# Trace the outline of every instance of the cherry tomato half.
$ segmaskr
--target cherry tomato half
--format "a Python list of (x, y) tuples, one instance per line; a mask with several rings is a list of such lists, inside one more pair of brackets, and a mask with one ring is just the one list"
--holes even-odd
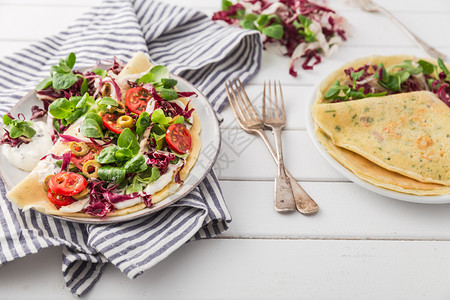
[(71, 156), (70, 160), (81, 172), (83, 168), (83, 164), (88, 161), (94, 159), (94, 154), (98, 154), (102, 151), (102, 147), (93, 143), (86, 143), (89, 148), (89, 152), (83, 156), (77, 156), (73, 154)]
[(189, 130), (182, 124), (176, 123), (169, 126), (166, 135), (166, 140), (170, 148), (178, 153), (183, 154), (187, 153), (191, 147), (191, 138)]
[(125, 96), (125, 103), (128, 109), (132, 112), (139, 115), (146, 110), (147, 104), (150, 100), (152, 97), (148, 90), (142, 87), (137, 87), (133, 88), (130, 88), (127, 92)]
[(79, 193), (86, 188), (87, 184), (86, 179), (82, 175), (75, 173), (62, 171), (51, 178), (49, 182), (49, 190), (52, 190), (56, 194), (64, 196), (71, 196)]
[(81, 171), (83, 167), (83, 164), (88, 161), (94, 159), (94, 155), (92, 152), (88, 152), (87, 154), (81, 157), (76, 157), (75, 155), (71, 155), (71, 157), (70, 161)]
[(117, 134), (120, 134), (123, 130), (124, 129), (117, 124), (117, 120), (121, 115), (110, 113), (106, 113), (102, 115), (102, 119), (104, 126), (113, 132)]
[(75, 202), (75, 199), (70, 196), (65, 196), (54, 193), (50, 188), (47, 193), (47, 196), (50, 201), (51, 202), (55, 205), (59, 207), (64, 206), (66, 206)]

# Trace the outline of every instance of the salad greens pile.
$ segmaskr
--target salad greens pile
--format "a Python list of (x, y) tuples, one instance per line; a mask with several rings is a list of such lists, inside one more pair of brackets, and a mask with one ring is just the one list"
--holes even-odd
[[(48, 113), (48, 124), (55, 144), (58, 134), (62, 142), (68, 143), (68, 149), (61, 155), (49, 154), (44, 157), (61, 169), (56, 174), (52, 168), (48, 169), (46, 191), (47, 199), (58, 208), (69, 205), (84, 198), (82, 212), (103, 218), (115, 209), (117, 203), (139, 197), (148, 208), (152, 205), (150, 192), (154, 193), (163, 187), (167, 182), (147, 188), (149, 184), (157, 180), (170, 170), (170, 180), (181, 185), (180, 172), (191, 150), (191, 137), (189, 129), (193, 108), (177, 98), (195, 96), (195, 92), (178, 92), (175, 88), (177, 80), (170, 78), (169, 70), (165, 66), (159, 65), (153, 67), (143, 76), (126, 80), (116, 80), (124, 65), (115, 59), (108, 70), (91, 68), (83, 72), (72, 70), (76, 62), (76, 55), (72, 52), (64, 59), (60, 59), (58, 64), (50, 67), (50, 76), (41, 81), (36, 87), (36, 95), (44, 104), (44, 110), (34, 105), (31, 119), (40, 118)], [(8, 144), (12, 147), (29, 142), (36, 133), (32, 121), (27, 121), (21, 113), (16, 120), (10, 113), (1, 118), (7, 130), (5, 136), (0, 140), (0, 144)], [(68, 208), (65, 212), (80, 209), (76, 206)], [(75, 123), (74, 131), (64, 132)]]
[(281, 46), (283, 55), (291, 57), (289, 73), (296, 78), (295, 64), (298, 59), (303, 58), (302, 68), (306, 70), (321, 62), (320, 54), (328, 56), (336, 49), (341, 42), (346, 40), (345, 23), (342, 17), (338, 16), (334, 11), (326, 7), (307, 0), (279, 0), (275, 1), (253, 0), (239, 0), (234, 4), (229, 0), (222, 0), (222, 10), (214, 13), (211, 20), (223, 21), (229, 24), (251, 30), (257, 30), (265, 36), (264, 45), (274, 43)]
[(143, 155), (138, 153), (140, 148), (136, 135), (127, 127), (119, 136), (117, 141), (117, 145), (110, 146), (103, 149), (98, 156), (94, 159), (102, 165), (98, 172), (98, 175), (100, 179), (105, 181), (119, 183), (125, 179), (125, 175), (129, 173), (137, 173), (145, 171), (147, 168), (146, 161)]
[[(77, 59), (74, 53), (70, 53), (66, 59), (61, 59), (58, 65), (51, 67), (50, 75), (36, 86), (38, 96), (44, 96), (49, 115), (53, 120), (54, 134), (60, 134), (61, 138), (72, 142), (70, 151), (57, 158), (56, 163), (62, 170), (82, 175), (87, 180), (90, 191), (90, 205), (85, 209), (86, 213), (102, 216), (115, 209), (113, 203), (142, 196), (146, 205), (151, 205), (151, 195), (146, 195), (144, 190), (147, 185), (156, 180), (168, 170), (169, 164), (175, 164), (189, 155), (189, 151), (178, 154), (170, 143), (183, 136), (176, 136), (175, 140), (167, 141), (167, 134), (169, 127), (175, 124), (183, 125), (188, 123), (193, 110), (186, 107), (180, 107), (175, 100), (181, 97), (188, 97), (196, 94), (191, 92), (178, 92), (175, 88), (177, 80), (170, 78), (169, 70), (165, 66), (159, 65), (152, 67), (148, 73), (137, 79), (127, 83), (127, 94), (122, 97), (114, 76), (109, 76), (111, 71), (117, 75), (121, 68), (119, 63), (114, 62), (115, 67), (108, 70), (94, 69), (83, 72), (71, 71)], [(12, 133), (29, 135), (32, 129), (28, 121), (11, 120), (6, 115), (3, 122), (15, 128)], [(72, 124), (81, 119), (79, 132), (85, 137), (65, 135), (64, 131)], [(105, 94), (100, 90), (106, 82), (116, 89), (116, 93)], [(85, 138), (90, 139), (91, 143), (87, 142)], [(152, 108), (147, 112), (147, 106)]]
[(433, 92), (443, 101), (450, 106), (450, 76), (449, 71), (442, 59), (438, 58), (437, 65), (425, 60), (420, 59), (416, 61), (406, 60), (398, 64), (393, 65), (387, 68), (381, 62), (377, 65), (371, 65), (367, 64), (357, 69), (350, 68), (343, 71), (348, 76), (344, 85), (337, 79), (323, 97), (328, 102), (336, 102), (361, 99), (369, 97), (375, 97), (398, 93), (426, 90)]

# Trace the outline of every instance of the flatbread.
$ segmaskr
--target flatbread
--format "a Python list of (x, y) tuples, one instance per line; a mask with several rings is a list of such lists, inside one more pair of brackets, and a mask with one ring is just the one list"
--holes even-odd
[[(6, 196), (14, 204), (23, 209), (34, 209), (45, 214), (52, 215), (72, 217), (94, 218), (98, 217), (83, 213), (65, 213), (60, 211), (50, 202), (48, 198), (39, 174), (46, 167), (44, 162), (40, 162), (37, 167), (18, 184), (9, 191)], [(193, 118), (192, 127), (188, 130), (190, 131), (192, 144), (189, 156), (186, 158), (184, 167), (180, 170), (179, 175), (182, 181), (186, 180), (190, 171), (197, 161), (201, 147), (200, 131), (201, 133), (201, 122), (195, 110), (191, 117)], [(136, 73), (140, 73), (149, 69), (151, 65), (145, 55), (141, 52), (131, 59), (118, 76)], [(180, 185), (172, 181), (161, 190), (152, 195), (151, 202), (155, 204), (175, 193), (179, 189)], [(107, 217), (121, 216), (133, 213), (146, 208), (145, 203), (140, 203), (133, 206), (108, 213)], [(68, 150), (70, 143), (57, 141), (50, 151), (52, 154), (60, 155)], [(78, 132), (80, 121), (76, 122), (64, 133), (68, 135), (74, 135)], [(185, 98), (178, 98), (187, 106), (190, 99)], [(194, 107), (189, 103), (189, 108)]]

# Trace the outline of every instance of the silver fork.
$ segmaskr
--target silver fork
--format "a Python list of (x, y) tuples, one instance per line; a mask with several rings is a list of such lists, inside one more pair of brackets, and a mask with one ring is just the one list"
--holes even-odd
[[(228, 81), (225, 85), (229, 101), (238, 123), (243, 130), (251, 134), (258, 134), (263, 140), (273, 159), (277, 162), (278, 158), (276, 153), (264, 131), (264, 125), (250, 101), (240, 80), (237, 79), (232, 82)], [(303, 189), (286, 168), (285, 171), (290, 180), (291, 185), (295, 199), (297, 210), (303, 214), (307, 215), (316, 213), (319, 209), (319, 207), (314, 201)], [(233, 83), (236, 87), (236, 93), (233, 87)]]
[(277, 160), (278, 169), (278, 173), (275, 179), (275, 208), (279, 211), (293, 211), (295, 208), (295, 203), (290, 182), (285, 170), (282, 147), (282, 130), (285, 126), (286, 122), (286, 118), (283, 98), (282, 95), (280, 83), (279, 82), (280, 99), (278, 96), (276, 82), (274, 82), (274, 93), (272, 98), (271, 83), (269, 80), (269, 90), (268, 101), (266, 101), (266, 82), (264, 82), (262, 115), (264, 125), (271, 128), (275, 139), (276, 148), (278, 161)]
[(396, 18), (387, 10), (381, 6), (375, 3), (371, 0), (355, 0), (355, 3), (362, 9), (367, 12), (380, 12), (387, 16), (388, 18), (396, 24), (419, 45), (419, 47), (429, 55), (434, 58), (440, 58), (444, 60), (448, 60), (447, 59), (446, 55), (438, 51), (432, 47), (412, 32)]

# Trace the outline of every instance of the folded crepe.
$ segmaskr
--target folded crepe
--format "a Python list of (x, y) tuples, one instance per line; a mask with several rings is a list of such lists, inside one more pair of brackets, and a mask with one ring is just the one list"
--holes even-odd
[[(48, 164), (45, 160), (41, 160), (37, 166), (18, 184), (7, 193), (7, 198), (13, 203), (24, 210), (29, 209), (34, 209), (45, 214), (70, 217), (97, 218), (98, 217), (80, 212), (69, 213), (59, 210), (55, 205), (51, 203), (47, 196), (43, 181), (48, 172)], [(182, 182), (186, 180), (190, 171), (197, 161), (201, 147), (200, 131), (201, 133), (201, 122), (195, 110), (192, 114), (193, 124), (189, 131), (192, 139), (192, 145), (189, 156), (186, 158), (184, 166), (179, 172), (179, 177)], [(130, 75), (134, 75), (140, 77), (148, 71), (152, 66), (146, 56), (139, 51), (124, 67), (119, 76), (119, 80)], [(155, 204), (175, 193), (178, 189), (180, 185), (173, 180), (162, 189), (151, 196), (151, 203)], [(145, 209), (146, 205), (142, 202), (122, 209), (117, 209), (112, 212), (108, 213), (108, 217), (121, 216), (129, 214)], [(49, 152), (51, 154), (60, 155), (69, 150), (70, 143), (59, 139), (53, 146)], [(81, 123), (81, 119), (70, 126), (64, 133), (66, 135), (79, 137), (79, 128)], [(177, 99), (182, 102), (190, 108), (193, 108), (186, 97)]]
[(325, 103), (323, 96), (335, 80), (346, 81), (344, 70), (352, 66), (356, 69), (368, 63), (373, 64), (381, 62), (386, 66), (397, 64), (412, 57), (397, 56), (388, 58), (372, 57), (358, 60), (345, 66), (333, 73), (322, 83), (317, 95), (316, 101), (312, 108), (312, 113), (316, 127), (316, 135), (329, 154), (360, 178), (377, 186), (404, 193), (427, 196), (450, 194), (450, 108), (433, 93), (424, 91), (405, 93), (334, 103)]

